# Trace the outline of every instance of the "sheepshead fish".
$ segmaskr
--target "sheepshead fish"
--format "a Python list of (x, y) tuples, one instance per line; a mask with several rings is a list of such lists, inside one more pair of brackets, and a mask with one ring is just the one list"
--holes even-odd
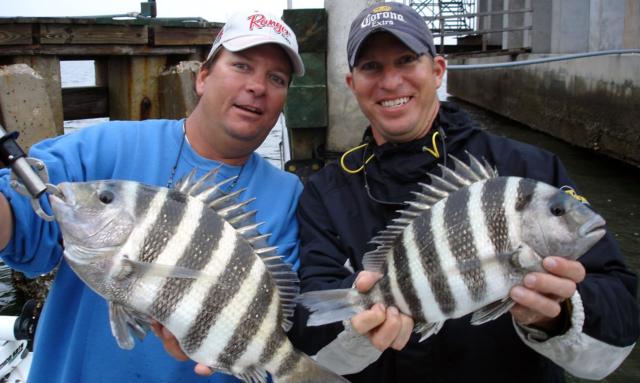
[(379, 246), (363, 256), (364, 269), (379, 272), (384, 275), (368, 293), (362, 295), (354, 289), (316, 291), (302, 294), (299, 299), (312, 312), (306, 324), (314, 326), (346, 319), (376, 303), (395, 306), (414, 320), (414, 330), (420, 334), (423, 340), (439, 331), (445, 321), (472, 313), (471, 323), (477, 325), (493, 320), (509, 310), (515, 304), (508, 296), (511, 287), (521, 283), (525, 274), (531, 271), (543, 271), (542, 260), (549, 256), (559, 256), (574, 260), (583, 254), (603, 237), (605, 221), (588, 207), (556, 187), (527, 178), (502, 177), (485, 161), (481, 162), (470, 154), (470, 166), (450, 155), (455, 164), (455, 172), (441, 165), (442, 176), (430, 175), (431, 184), (420, 184), (421, 190), (414, 193), (416, 197), (387, 228), (371, 240)]
[(236, 198), (243, 190), (228, 194), (222, 193), (222, 187), (229, 179), (212, 186), (205, 184), (217, 174), (216, 169), (197, 181), (193, 172), (173, 189), (145, 185), (136, 182), (113, 180), (78, 183), (63, 183), (59, 185), (63, 198), (51, 197), (53, 211), (63, 234), (65, 259), (77, 275), (91, 288), (108, 301), (111, 329), (120, 347), (131, 350), (135, 344), (134, 335), (142, 340), (152, 320), (157, 320), (175, 335), (185, 353), (196, 361), (249, 382), (266, 382), (268, 370), (276, 382), (346, 382), (346, 380), (318, 365), (307, 356), (293, 348), (285, 333), (290, 327), (295, 304), (292, 299), (298, 294), (298, 277), (276, 252), (276, 248), (266, 246), (267, 235), (259, 235), (254, 211), (245, 212), (244, 206), (253, 200), (237, 203)]

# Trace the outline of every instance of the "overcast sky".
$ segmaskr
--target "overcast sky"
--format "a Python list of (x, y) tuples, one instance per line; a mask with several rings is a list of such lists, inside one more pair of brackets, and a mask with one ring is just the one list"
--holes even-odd
[[(143, 0), (0, 0), (0, 17), (31, 16), (77, 16), (122, 14), (132, 12), (140, 12), (140, 4)], [(282, 10), (287, 8), (288, 0), (155, 0), (159, 17), (201, 17), (209, 21), (225, 22), (228, 16), (239, 10), (254, 9), (266, 11), (278, 16), (282, 15)], [(292, 0), (292, 8), (323, 8), (325, 0)]]

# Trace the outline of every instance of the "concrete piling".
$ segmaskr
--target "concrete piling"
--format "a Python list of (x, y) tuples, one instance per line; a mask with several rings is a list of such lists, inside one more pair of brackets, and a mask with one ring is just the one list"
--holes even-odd
[(20, 134), (18, 142), (26, 153), (33, 144), (43, 139), (56, 136), (60, 133), (61, 125), (57, 125), (53, 110), (51, 106), (46, 80), (26, 64), (16, 64), (5, 66), (0, 66), (0, 118), (2, 123), (7, 131), (18, 131)]

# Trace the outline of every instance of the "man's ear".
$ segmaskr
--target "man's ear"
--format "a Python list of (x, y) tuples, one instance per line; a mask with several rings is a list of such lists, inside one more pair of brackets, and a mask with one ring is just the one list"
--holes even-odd
[(196, 94), (200, 97), (203, 95), (205, 86), (205, 81), (207, 77), (209, 74), (209, 69), (203, 67), (199, 71), (196, 77), (195, 86)]
[(350, 72), (345, 76), (345, 80), (346, 84), (351, 91), (354, 92), (353, 77), (352, 72)]
[(433, 61), (433, 72), (436, 77), (436, 82), (437, 88), (439, 88), (442, 82), (444, 75), (446, 71), (446, 59), (442, 56), (436, 56)]

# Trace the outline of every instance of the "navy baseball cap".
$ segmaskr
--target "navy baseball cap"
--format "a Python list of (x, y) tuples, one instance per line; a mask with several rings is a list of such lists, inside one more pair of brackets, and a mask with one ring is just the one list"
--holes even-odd
[(347, 44), (347, 55), (350, 69), (353, 68), (363, 42), (372, 34), (378, 32), (389, 32), (401, 41), (416, 54), (429, 54), (435, 58), (436, 53), (432, 35), (426, 23), (418, 13), (411, 7), (398, 2), (382, 3), (375, 4), (362, 11), (352, 22)]

